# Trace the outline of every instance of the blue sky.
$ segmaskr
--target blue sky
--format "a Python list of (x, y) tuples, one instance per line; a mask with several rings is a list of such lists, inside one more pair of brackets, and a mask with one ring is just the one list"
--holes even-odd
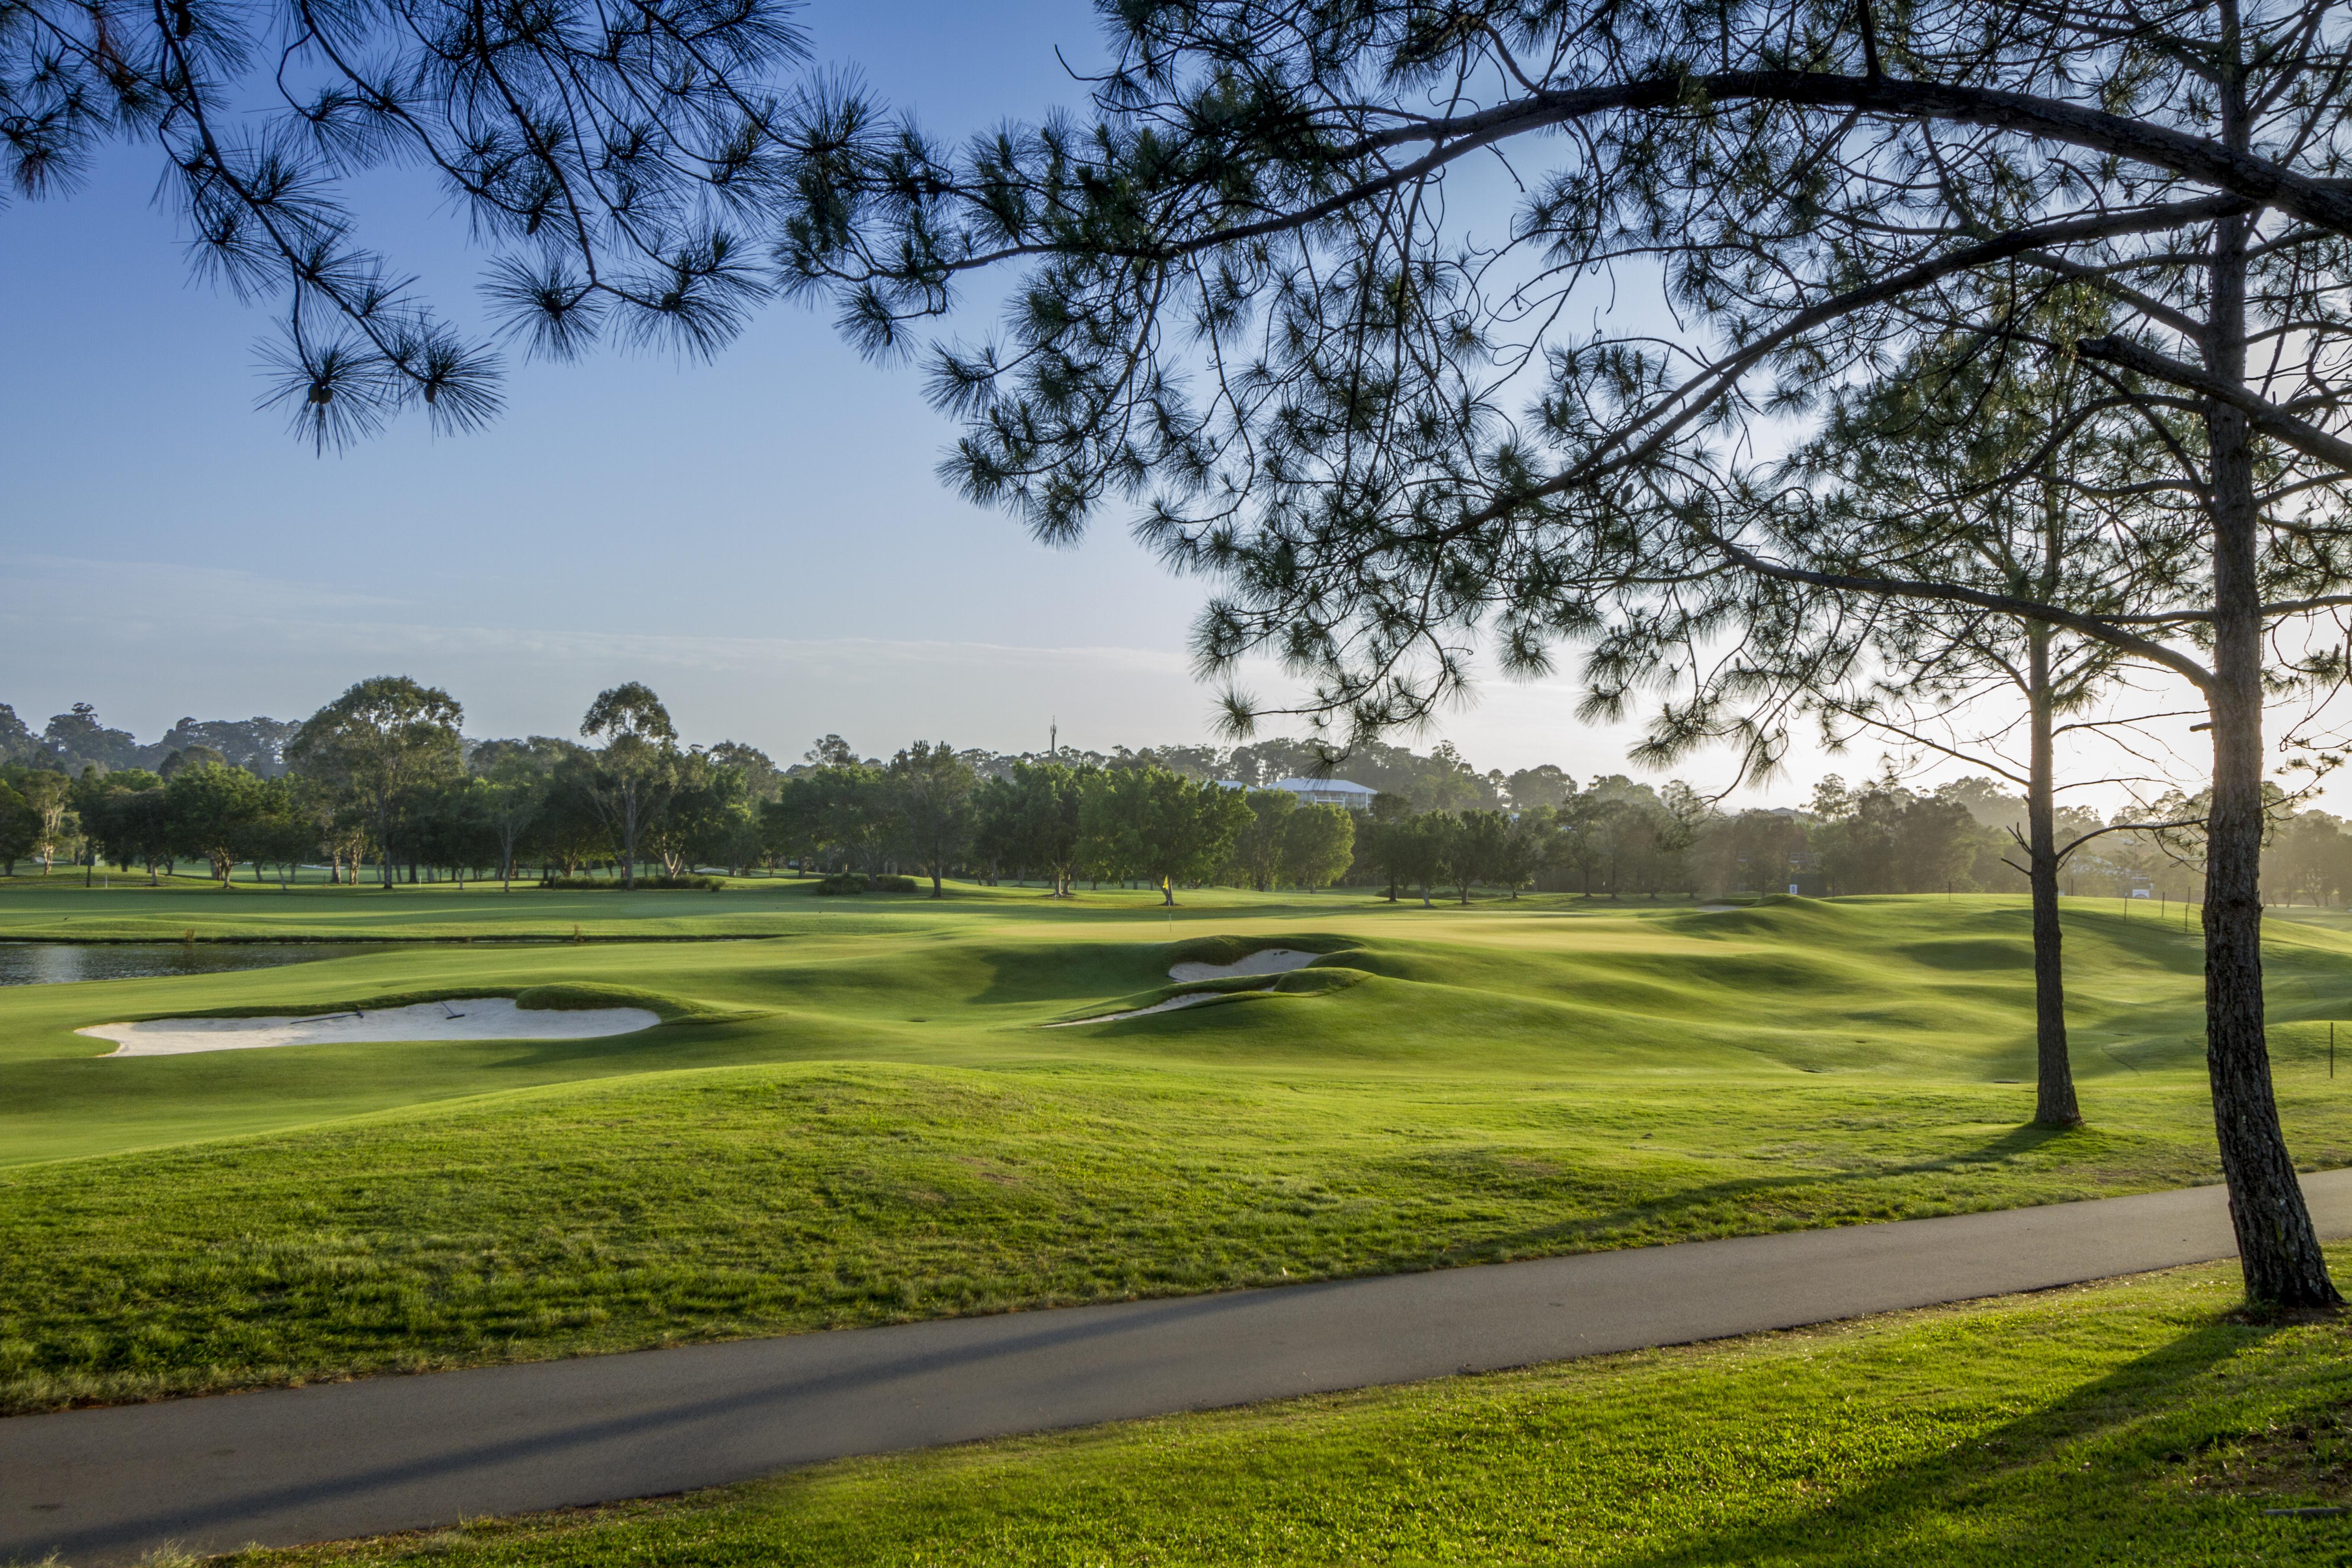
[[(864, 363), (803, 308), (774, 306), (712, 364), (612, 353), (570, 366), (514, 365), (508, 414), (485, 434), (437, 441), (415, 422), (342, 457), (315, 458), (254, 406), (259, 316), (188, 275), (170, 216), (152, 206), (153, 153), (117, 148), (73, 199), (11, 206), (0, 255), (0, 329), (14, 371), (0, 389), (7, 485), (0, 538), (0, 696), (35, 724), (78, 700), (144, 736), (182, 716), (302, 715), (358, 677), (396, 669), (446, 686), (467, 704), (473, 733), (568, 732), (599, 686), (643, 678), (668, 699), (689, 736), (743, 738), (788, 756), (829, 729), (874, 752), (923, 734), (1012, 750), (1040, 744), (1057, 716), (1066, 740), (1094, 746), (1205, 737), (1213, 695), (1191, 680), (1182, 647), (1202, 584), (1171, 579), (1112, 526), (1070, 552), (1038, 548), (1007, 518), (961, 502), (932, 474), (951, 429), (923, 405), (915, 375)], [(850, 65), (937, 131), (959, 132), (1080, 97), (1058, 63), (1100, 52), (1086, 5), (818, 4), (803, 13), (821, 61)], [(1622, 742), (1581, 733), (1567, 686), (1503, 689), (1444, 728), (1481, 765), (1615, 769)], [(400, 181), (362, 198), (367, 234), (462, 320), (478, 267), (457, 225)]]
[[(925, 736), (1013, 751), (1041, 746), (1055, 718), (1066, 742), (1097, 748), (1207, 738), (1214, 694), (1191, 679), (1183, 643), (1205, 585), (1171, 578), (1112, 525), (1068, 552), (1039, 548), (1009, 518), (962, 503), (933, 476), (952, 429), (923, 405), (916, 374), (866, 364), (805, 309), (774, 305), (711, 364), (611, 353), (572, 366), (513, 365), (507, 414), (482, 435), (436, 440), (415, 421), (344, 456), (318, 458), (256, 410), (254, 345), (268, 321), (189, 276), (170, 216), (153, 207), (154, 154), (117, 148), (73, 199), (12, 206), (0, 216), (0, 331), (13, 372), (0, 385), (0, 697), (35, 726), (77, 700), (149, 738), (181, 717), (302, 716), (360, 677), (396, 670), (446, 687), (467, 705), (471, 734), (569, 733), (597, 689), (635, 678), (662, 692), (690, 740), (742, 739), (792, 759), (818, 733), (836, 730), (869, 754)], [(1081, 100), (1055, 51), (1079, 64), (1100, 56), (1093, 15), (1079, 0), (953, 6), (927, 0), (816, 1), (803, 15), (820, 61), (857, 67), (876, 89), (944, 134)], [(1580, 727), (1570, 680), (1495, 682), (1415, 745), (1448, 737), (1482, 769), (1554, 762), (1580, 774), (1622, 771), (1626, 733)], [(457, 223), (411, 184), (390, 179), (361, 198), (367, 236), (462, 321), (479, 267)], [(1800, 799), (1824, 763), (1807, 757), (1772, 797)], [(1874, 771), (1874, 749), (1832, 763), (1851, 775)], [(1705, 785), (1727, 770), (1708, 758), (1684, 770)]]

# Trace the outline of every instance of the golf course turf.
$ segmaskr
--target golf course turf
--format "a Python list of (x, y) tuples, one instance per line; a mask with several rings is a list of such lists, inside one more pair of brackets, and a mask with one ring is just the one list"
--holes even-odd
[(1159, 1564), (1511, 1563), (1706, 1568), (1739, 1565), (2073, 1568), (2084, 1563), (2337, 1565), (2352, 1544), (2352, 1518), (2275, 1516), (2263, 1510), (2352, 1502), (2352, 1362), (2341, 1323), (2254, 1322), (2233, 1313), (2235, 1269), (2224, 1265), (1709, 1344), (826, 1465), (738, 1488), (220, 1561), (253, 1568), (431, 1562), (457, 1565), (650, 1563), (696, 1568), (759, 1564)]
[[(802, 885), (759, 879), (716, 894), (406, 889), (79, 890), (19, 881), (0, 891), (0, 936), (423, 938), (415, 947), (235, 973), (12, 988), (0, 994), (0, 1394), (7, 1410), (1353, 1274), (2089, 1196), (2214, 1180), (2194, 938), (2141, 911), (2069, 906), (2070, 1000), (2089, 1128), (2063, 1133), (2025, 1126), (2031, 1017), (2023, 901), (1998, 898), (1775, 900), (1732, 911), (1540, 898), (1422, 910), (1349, 894), (1272, 897), (1202, 889), (1171, 918), (1139, 890), (1049, 903), (1037, 889), (956, 888), (956, 897), (817, 899)], [(585, 1004), (653, 1006), (662, 1026), (601, 1039), (303, 1047), (109, 1061), (75, 1027), (130, 1018), (300, 1012), (538, 989)], [(2269, 958), (2282, 1103), (2295, 1156), (2309, 1168), (2352, 1163), (2352, 1083), (2326, 1078), (2326, 1019), (2352, 1014), (2352, 939), (2316, 923), (2273, 921)], [(1262, 945), (1322, 952), (1311, 969), (1234, 981), (1225, 1001), (1108, 1025), (1039, 1026), (1202, 988), (1168, 979), (1173, 962), (1231, 959)], [(578, 936), (761, 937), (748, 941), (572, 942)]]

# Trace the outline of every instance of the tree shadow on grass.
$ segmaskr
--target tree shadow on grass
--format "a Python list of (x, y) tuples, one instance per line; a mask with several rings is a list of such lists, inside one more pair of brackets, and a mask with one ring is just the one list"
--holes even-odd
[[(1723, 1568), (1729, 1564), (1962, 1563), (2013, 1568), (2032, 1564), (2342, 1562), (2352, 1521), (2265, 1521), (2255, 1501), (2168, 1482), (2195, 1456), (2243, 1436), (2251, 1402), (2243, 1386), (2216, 1385), (2213, 1373), (2278, 1331), (2274, 1328), (2221, 1320), (2195, 1329), (2049, 1404), (1873, 1483), (1762, 1519), (1706, 1531), (1669, 1546), (1612, 1560), (1618, 1568)], [(2338, 1369), (2329, 1382), (2313, 1379), (2305, 1393), (2307, 1403), (2345, 1396), (2343, 1363), (2322, 1358)], [(2244, 1555), (2256, 1543), (2268, 1549), (2258, 1558)]]
[[(1580, 1250), (1580, 1245), (1628, 1231), (1647, 1234), (1691, 1229), (1686, 1215), (1719, 1203), (1766, 1208), (1776, 1197), (1802, 1192), (1825, 1193), (1828, 1200), (1812, 1205), (1828, 1217), (1867, 1217), (1864, 1194), (1874, 1185), (1916, 1176), (1969, 1174), (1992, 1169), (2015, 1157), (2066, 1142), (2084, 1142), (2086, 1154), (2097, 1148), (2087, 1142), (2103, 1136), (2094, 1128), (2057, 1128), (2030, 1122), (2011, 1128), (1979, 1144), (1932, 1158), (1782, 1176), (1751, 1176), (1677, 1188), (1653, 1198), (1481, 1240), (1474, 1247), (1448, 1250), (1448, 1256), (1548, 1254)], [(1516, 1196), (1535, 1197), (1559, 1189), (1559, 1179), (1531, 1173), (1505, 1178), (1523, 1189)], [(2037, 1168), (2033, 1175), (2062, 1181), (2068, 1173), (2063, 1166)], [(1403, 1163), (1428, 1166), (1431, 1156), (1409, 1156)], [(2082, 1196), (2113, 1195), (2103, 1189)], [(1991, 1208), (2026, 1205), (1994, 1204)]]

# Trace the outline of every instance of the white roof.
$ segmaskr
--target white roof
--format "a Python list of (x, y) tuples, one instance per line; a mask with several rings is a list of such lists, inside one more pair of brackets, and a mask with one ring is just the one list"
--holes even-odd
[(1376, 790), (1347, 780), (1289, 778), (1276, 781), (1271, 787), (1300, 794), (1325, 794), (1370, 796), (1378, 794)]

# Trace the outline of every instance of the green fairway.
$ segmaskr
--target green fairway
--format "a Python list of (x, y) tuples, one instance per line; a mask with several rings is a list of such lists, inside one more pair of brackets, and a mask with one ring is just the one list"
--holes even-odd
[[(958, 889), (955, 899), (816, 898), (804, 884), (762, 881), (716, 894), (331, 889), (249, 893), (0, 889), (0, 926), (58, 936), (83, 926), (246, 935), (267, 914), (274, 935), (476, 936), (252, 972), (0, 990), (0, 1409), (1367, 1272), (2095, 1195), (2216, 1179), (2200, 1056), (2200, 955), (2193, 936), (2114, 906), (2070, 909), (2070, 997), (2090, 1128), (2064, 1134), (2031, 1128), (2031, 986), (2021, 900), (1775, 900), (1739, 910), (1528, 899), (1423, 910), (1346, 894), (1289, 900), (1208, 891), (1170, 917), (1146, 890), (1050, 902), (1036, 889)], [(317, 1046), (110, 1060), (79, 1026), (201, 1012), (316, 1012), (410, 997), (619, 986), (667, 1019), (644, 1033), (583, 1040)], [(2326, 1076), (2326, 1019), (2352, 1014), (2352, 937), (2304, 921), (2274, 925), (2269, 959), (2282, 1101), (2296, 1156), (2310, 1167), (2352, 1163), (2352, 1058), (2340, 1088)], [(1171, 984), (1170, 963), (1279, 944), (1322, 953), (1314, 966), (1204, 1006), (1110, 1024), (1041, 1026), (1201, 988)], [(552, 920), (586, 936), (730, 934), (756, 940), (497, 944)]]
[(237, 1554), (244, 1568), (431, 1562), (461, 1565), (653, 1563), (691, 1568), (740, 1564), (1527, 1563), (1715, 1568), (1727, 1563), (1979, 1568), (2342, 1563), (2352, 1548), (2352, 1519), (2265, 1517), (2263, 1509), (2350, 1502), (2352, 1365), (2342, 1324), (2263, 1324), (2233, 1320), (2234, 1270), (2221, 1267), (1686, 1348), (835, 1465), (708, 1493), (299, 1551)]

